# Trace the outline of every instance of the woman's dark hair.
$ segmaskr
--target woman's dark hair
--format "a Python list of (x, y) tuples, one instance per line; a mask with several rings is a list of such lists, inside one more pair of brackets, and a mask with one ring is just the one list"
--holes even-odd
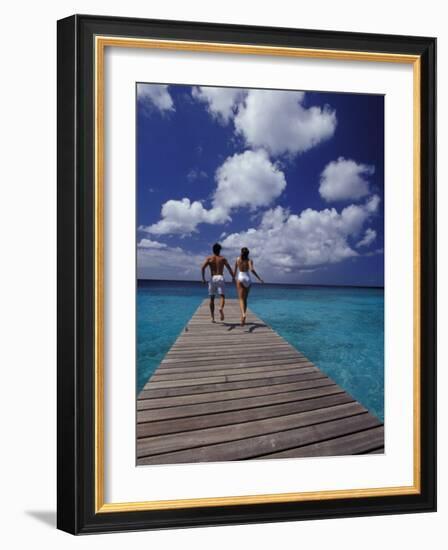
[(249, 249), (245, 247), (244, 246), (241, 250), (241, 259), (244, 260), (248, 260), (249, 254)]
[(219, 243), (215, 243), (213, 246), (213, 252), (215, 255), (219, 255), (222, 248), (220, 244)]

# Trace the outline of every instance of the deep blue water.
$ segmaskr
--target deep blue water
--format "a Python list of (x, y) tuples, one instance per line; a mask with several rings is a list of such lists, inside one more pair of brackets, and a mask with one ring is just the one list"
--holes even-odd
[[(384, 289), (345, 287), (309, 287), (290, 285), (253, 285), (249, 299), (249, 307), (260, 317), (313, 362), (375, 415), (384, 422)], [(154, 371), (198, 306), (207, 295), (207, 288), (196, 282), (139, 281), (137, 297), (137, 383), (139, 392)], [(227, 298), (236, 297), (234, 287), (228, 284)]]

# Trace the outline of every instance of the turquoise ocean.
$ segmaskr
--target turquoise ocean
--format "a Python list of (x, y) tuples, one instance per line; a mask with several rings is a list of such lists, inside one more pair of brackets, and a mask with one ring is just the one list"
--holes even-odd
[[(284, 338), (304, 354), (323, 371), (382, 421), (384, 421), (384, 290), (380, 288), (336, 287), (258, 284), (253, 284), (249, 298), (249, 307)], [(207, 297), (207, 287), (198, 282), (159, 281), (139, 280), (137, 288), (137, 391), (141, 390), (203, 299)], [(234, 285), (228, 284), (227, 298), (236, 298)]]

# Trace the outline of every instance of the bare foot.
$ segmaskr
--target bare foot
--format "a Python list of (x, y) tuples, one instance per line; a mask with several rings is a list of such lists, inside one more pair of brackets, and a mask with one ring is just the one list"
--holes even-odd
[(213, 316), (211, 319), (212, 324), (213, 323), (215, 323), (216, 322)]
[(246, 315), (243, 315), (241, 318), (241, 326), (244, 326), (246, 321)]
[(219, 310), (220, 316), (220, 320), (223, 321), (224, 321), (225, 317), (224, 318), (224, 313), (223, 309), (220, 308)]

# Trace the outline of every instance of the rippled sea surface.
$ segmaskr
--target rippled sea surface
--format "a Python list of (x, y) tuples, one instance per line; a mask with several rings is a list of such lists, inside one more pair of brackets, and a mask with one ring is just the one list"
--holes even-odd
[[(321, 287), (286, 285), (254, 285), (249, 296), (249, 307), (260, 317), (375, 415), (384, 422), (384, 289), (344, 287)], [(207, 297), (207, 288), (199, 283), (187, 282), (138, 281), (137, 301), (137, 391), (143, 387), (203, 299)], [(234, 287), (229, 284), (227, 294), (229, 298), (236, 298)]]

